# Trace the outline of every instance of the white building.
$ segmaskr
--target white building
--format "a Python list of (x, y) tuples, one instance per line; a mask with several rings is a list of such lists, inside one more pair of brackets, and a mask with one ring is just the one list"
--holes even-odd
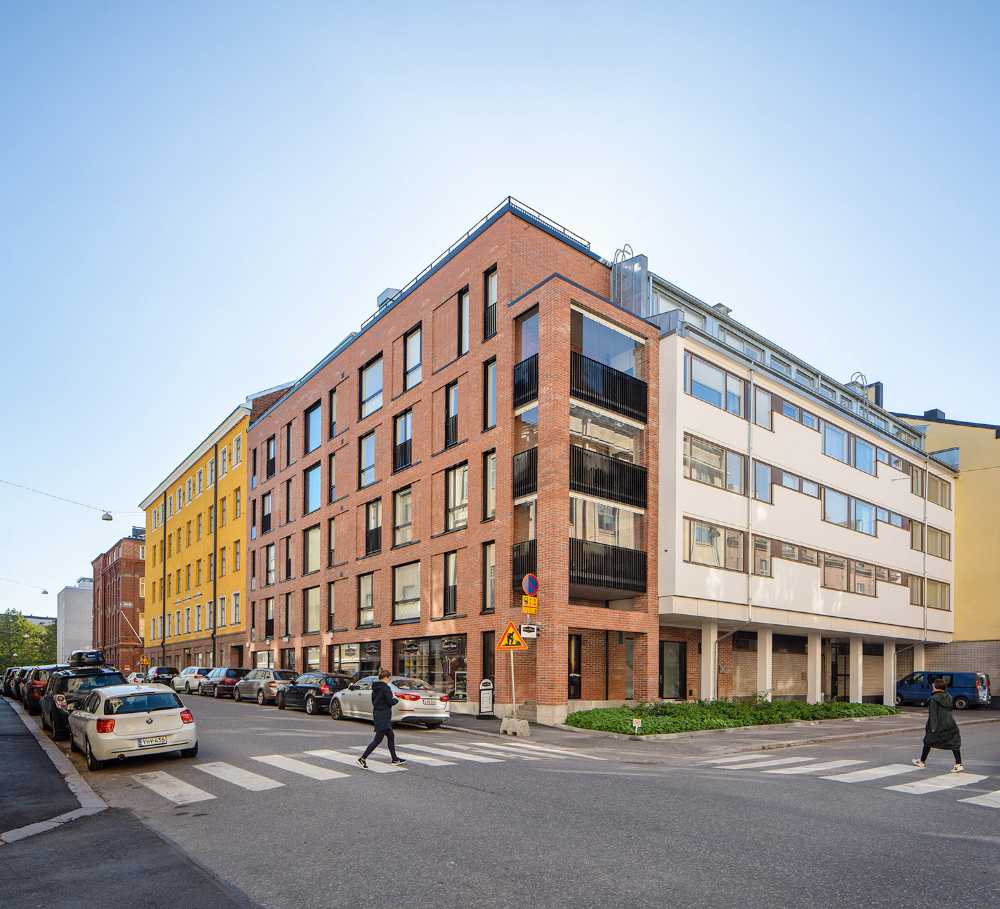
[(79, 578), (76, 585), (64, 587), (57, 595), (57, 662), (64, 663), (74, 650), (91, 648), (93, 621), (92, 615), (93, 605), (93, 582), (91, 578)]

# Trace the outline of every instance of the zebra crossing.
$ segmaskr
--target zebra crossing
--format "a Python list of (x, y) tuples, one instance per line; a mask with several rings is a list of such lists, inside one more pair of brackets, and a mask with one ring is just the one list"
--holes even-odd
[[(818, 779), (845, 784), (853, 784), (883, 781), (909, 774), (920, 774), (919, 778), (883, 786), (886, 791), (917, 796), (957, 790), (983, 783), (990, 779), (988, 775), (964, 772), (931, 775), (911, 764), (893, 763), (863, 767), (868, 762), (858, 759), (819, 760), (815, 757), (798, 756), (775, 759), (771, 753), (750, 753), (703, 760), (698, 764), (720, 770), (747, 771), (759, 771), (764, 774), (805, 776), (814, 773)], [(963, 803), (984, 807), (1000, 809), (1000, 789), (958, 800)]]
[[(247, 759), (255, 763), (254, 770), (224, 761), (199, 762), (189, 766), (204, 775), (206, 787), (221, 783), (224, 793), (230, 787), (256, 793), (283, 788), (288, 783), (259, 771), (270, 767), (293, 778), (302, 778), (321, 783), (345, 780), (370, 771), (378, 774), (405, 773), (409, 767), (390, 764), (384, 751), (369, 757), (367, 772), (356, 763), (365, 746), (357, 745), (340, 750), (321, 748), (290, 755), (284, 754), (248, 755)], [(398, 750), (409, 764), (435, 768), (515, 762), (560, 761), (572, 758), (602, 761), (606, 759), (554, 746), (524, 743), (462, 742), (442, 741), (434, 745), (398, 743)], [(131, 775), (133, 780), (167, 802), (182, 806), (213, 800), (219, 797), (216, 793), (165, 771), (151, 771)], [(349, 766), (353, 772), (348, 773), (329, 765)]]

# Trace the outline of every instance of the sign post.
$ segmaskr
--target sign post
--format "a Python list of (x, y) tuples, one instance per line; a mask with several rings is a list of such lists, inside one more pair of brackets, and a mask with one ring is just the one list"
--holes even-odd
[(510, 653), (510, 670), (512, 702), (512, 716), (509, 722), (505, 719), (501, 726), (501, 732), (516, 735), (528, 735), (528, 723), (518, 719), (515, 679), (514, 656), (514, 651), (525, 651), (529, 649), (527, 644), (514, 623), (510, 620), (495, 648), (497, 652), (506, 651)]

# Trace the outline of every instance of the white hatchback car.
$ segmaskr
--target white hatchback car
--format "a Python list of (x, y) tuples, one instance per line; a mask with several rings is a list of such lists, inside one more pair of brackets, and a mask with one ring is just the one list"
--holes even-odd
[(117, 685), (94, 690), (84, 703), (69, 715), (70, 748), (84, 752), (89, 770), (99, 770), (107, 761), (145, 754), (153, 754), (179, 751), (183, 757), (195, 757), (198, 752), (197, 728), (192, 712), (183, 706), (177, 694), (159, 685)]
[(211, 667), (190, 666), (185, 668), (177, 675), (172, 679), (172, 685), (175, 691), (182, 692), (189, 694), (198, 692), (201, 684), (212, 670)]

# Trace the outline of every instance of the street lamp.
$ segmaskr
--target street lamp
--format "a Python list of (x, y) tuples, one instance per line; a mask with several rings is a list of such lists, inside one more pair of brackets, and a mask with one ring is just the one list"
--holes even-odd
[(106, 521), (108, 522), (113, 521), (113, 517), (109, 511), (104, 511), (101, 518), (102, 521)]

